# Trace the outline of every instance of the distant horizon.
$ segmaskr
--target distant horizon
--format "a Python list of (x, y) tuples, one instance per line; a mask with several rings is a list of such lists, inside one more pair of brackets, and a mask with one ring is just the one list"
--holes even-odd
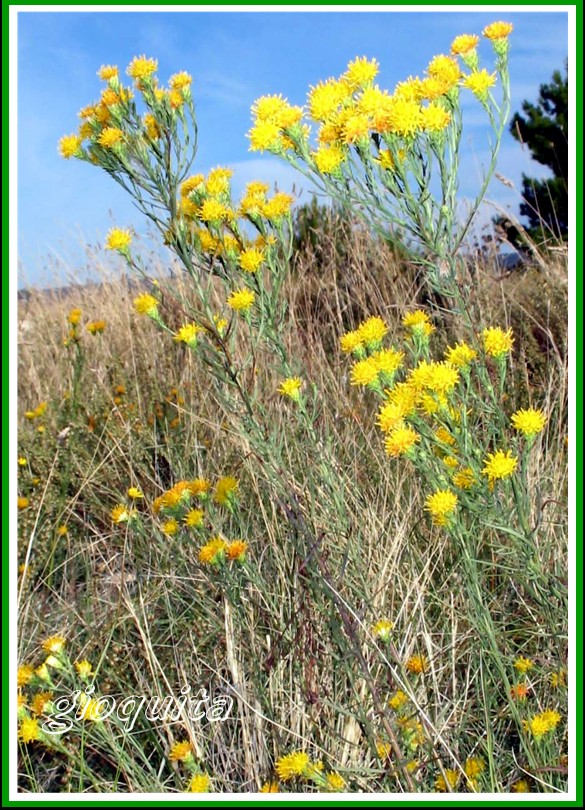
[[(77, 128), (77, 110), (97, 97), (101, 84), (95, 73), (102, 64), (118, 64), (122, 73), (133, 56), (141, 53), (158, 58), (161, 80), (182, 69), (192, 72), (199, 130), (199, 150), (193, 170), (205, 172), (218, 164), (234, 168), (234, 197), (254, 178), (277, 184), (283, 190), (305, 188), (301, 201), (308, 201), (306, 180), (281, 159), (249, 152), (246, 134), (250, 127), (250, 106), (259, 95), (280, 93), (296, 104), (304, 104), (309, 86), (343, 71), (348, 61), (356, 56), (375, 57), (380, 64), (379, 85), (388, 89), (409, 75), (421, 73), (435, 53), (447, 52), (455, 34), (480, 31), (488, 22), (501, 17), (514, 23), (510, 55), (512, 113), (520, 111), (523, 100), (536, 102), (540, 85), (549, 81), (554, 71), (563, 69), (569, 53), (567, 12), (534, 10), (507, 12), (503, 6), (489, 13), (470, 8), (459, 11), (341, 11), (313, 12), (244, 11), (24, 12), (18, 13), (18, 283), (34, 286), (46, 279), (46, 265), (60, 284), (64, 277), (57, 272), (58, 256), (90, 280), (93, 260), (86, 260), (86, 244), (102, 265), (110, 261), (99, 248), (112, 224), (132, 228), (142, 237), (146, 225), (124, 192), (107, 175), (80, 161), (65, 161), (56, 153), (59, 137)], [(519, 218), (521, 174), (536, 178), (549, 176), (547, 169), (531, 159), (529, 153), (506, 132), (496, 170), (516, 186), (516, 192), (494, 178), (486, 196), (511, 216)], [(464, 102), (460, 201), (471, 198), (477, 190), (481, 170), (489, 155), (489, 130), (479, 104), (470, 96)], [(484, 205), (478, 223), (488, 222), (492, 216)]]

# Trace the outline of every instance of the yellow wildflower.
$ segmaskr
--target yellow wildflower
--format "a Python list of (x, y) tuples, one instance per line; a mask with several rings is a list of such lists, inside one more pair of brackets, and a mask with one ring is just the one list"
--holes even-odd
[(217, 483), (213, 497), (213, 501), (221, 505), (227, 505), (237, 497), (239, 486), (238, 480), (230, 476), (224, 476)]
[(512, 415), (511, 420), (513, 427), (518, 431), (529, 437), (535, 436), (538, 432), (542, 431), (546, 423), (547, 419), (546, 415), (540, 410), (531, 409), (521, 409), (517, 411)]
[(82, 679), (88, 679), (92, 674), (92, 665), (87, 659), (83, 659), (83, 660), (75, 662), (75, 668), (77, 672)]
[(459, 368), (466, 368), (477, 356), (477, 352), (464, 342), (460, 342), (453, 347), (448, 348), (445, 354), (445, 360), (450, 363), (450, 364)]
[(428, 661), (424, 655), (412, 655), (407, 661), (405, 665), (407, 670), (412, 674), (421, 674), (425, 672), (428, 668)]
[(387, 454), (392, 457), (396, 457), (409, 454), (412, 450), (416, 442), (420, 441), (420, 437), (418, 433), (409, 426), (403, 425), (399, 425), (386, 435), (385, 448)]
[(300, 751), (296, 751), (278, 759), (275, 764), (275, 769), (278, 776), (282, 781), (289, 781), (298, 776), (303, 776), (310, 764), (309, 756), (305, 753)]
[(284, 396), (288, 397), (294, 401), (299, 402), (300, 398), (300, 391), (302, 384), (301, 378), (297, 377), (284, 379), (277, 391)]
[(466, 55), (471, 51), (475, 50), (479, 42), (479, 37), (476, 35), (462, 34), (455, 38), (451, 46), (451, 53), (455, 55)]
[(79, 135), (75, 134), (67, 135), (60, 138), (58, 146), (59, 152), (63, 158), (68, 159), (77, 155), (81, 151), (82, 139)]
[(189, 510), (186, 514), (184, 518), (185, 525), (190, 528), (195, 528), (199, 527), (203, 525), (204, 515), (203, 510), (194, 508)]
[(20, 724), (18, 732), (18, 736), (21, 741), (26, 744), (38, 740), (40, 737), (40, 728), (36, 719), (27, 717), (23, 717)]
[(101, 66), (101, 67), (97, 74), (100, 79), (104, 81), (108, 81), (118, 77), (118, 70), (117, 66), (106, 65), (108, 66)]
[(389, 702), (389, 706), (395, 711), (399, 711), (409, 700), (408, 696), (401, 690), (397, 690), (394, 695), (390, 698)]
[(224, 558), (227, 544), (220, 536), (213, 538), (200, 549), (199, 554), (199, 561), (203, 564), (213, 564), (217, 563)]
[(254, 292), (244, 287), (243, 289), (237, 290), (231, 293), (226, 302), (230, 308), (237, 312), (246, 312), (251, 308), (254, 302), (255, 298)]
[(346, 72), (342, 75), (342, 80), (352, 91), (364, 87), (372, 82), (378, 73), (379, 69), (379, 64), (375, 59), (369, 60), (365, 57), (360, 58), (356, 58), (349, 63)]
[(191, 743), (186, 740), (184, 741), (176, 742), (172, 747), (169, 754), (169, 759), (172, 761), (178, 761), (185, 762), (190, 757), (192, 757), (192, 750)]
[(535, 740), (540, 740), (546, 734), (553, 731), (561, 720), (560, 714), (554, 710), (546, 710), (532, 717), (525, 723), (527, 730), (531, 733)]
[(158, 315), (158, 302), (155, 297), (147, 293), (143, 293), (136, 297), (133, 303), (135, 311), (139, 314), (145, 314), (151, 317)]
[(352, 368), (350, 384), (357, 386), (368, 386), (376, 383), (378, 379), (379, 369), (377, 364), (374, 358), (370, 357), (356, 362)]
[(124, 133), (119, 127), (105, 127), (100, 134), (98, 138), (98, 143), (105, 148), (111, 149), (119, 144), (124, 138)]
[(130, 231), (126, 229), (122, 229), (115, 227), (108, 232), (106, 239), (105, 248), (112, 251), (126, 252), (132, 242), (132, 236)]
[(436, 778), (434, 786), (437, 792), (448, 792), (447, 782), (451, 791), (455, 790), (459, 781), (459, 772), (452, 769), (446, 769), (445, 772), (446, 778), (441, 774)]
[(453, 514), (457, 506), (458, 498), (456, 494), (450, 490), (446, 489), (437, 491), (427, 497), (425, 503), (425, 509), (431, 513), (433, 524), (441, 526), (445, 526)]
[(240, 562), (243, 561), (248, 547), (247, 543), (241, 540), (237, 540), (228, 544), (226, 548), (226, 555), (229, 560)]
[(254, 273), (261, 267), (265, 260), (265, 253), (262, 251), (252, 247), (241, 252), (239, 259), (239, 265), (245, 272)]
[(393, 624), (386, 619), (380, 619), (373, 625), (372, 630), (372, 634), (377, 637), (385, 641), (389, 639), (391, 632), (393, 628)]
[(520, 674), (525, 674), (534, 667), (534, 663), (531, 659), (521, 656), (515, 659), (513, 666)]
[(51, 636), (42, 642), (42, 647), (44, 651), (48, 653), (57, 654), (61, 652), (65, 646), (66, 640), (63, 636)]
[(518, 463), (518, 459), (512, 455), (510, 451), (497, 450), (495, 453), (489, 453), (487, 458), (484, 462), (484, 466), (482, 473), (488, 476), (489, 483), (492, 485), (497, 480), (505, 478), (511, 475), (515, 470)]
[(501, 21), (497, 21), (488, 25), (483, 29), (482, 34), (485, 37), (491, 40), (505, 39), (509, 36), (513, 29), (513, 24)]
[(199, 793), (205, 793), (210, 791), (211, 783), (209, 775), (205, 773), (196, 773), (190, 780), (188, 788), (188, 792)]
[(150, 78), (157, 69), (158, 65), (158, 60), (151, 58), (144, 56), (134, 57), (128, 67), (126, 73), (132, 78), (138, 81)]

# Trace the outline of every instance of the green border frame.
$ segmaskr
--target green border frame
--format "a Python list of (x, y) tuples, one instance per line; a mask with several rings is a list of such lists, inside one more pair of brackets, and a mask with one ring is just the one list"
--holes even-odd
[[(576, 541), (583, 539), (583, 503), (578, 494), (582, 485), (582, 423), (579, 418), (583, 413), (582, 371), (583, 355), (583, 313), (579, 303), (583, 304), (583, 234), (578, 222), (583, 221), (583, 153), (579, 148), (583, 143), (583, 62), (582, 45), (583, 1), (573, 3), (515, 0), (511, 10), (518, 6), (558, 6), (560, 11), (572, 8), (576, 9), (576, 29), (574, 78), (576, 105), (574, 110), (575, 162), (575, 229), (571, 244), (576, 272), (573, 316), (575, 345), (569, 348), (573, 355), (576, 377), (569, 385), (573, 395), (574, 436), (571, 440), (575, 447), (575, 478), (573, 482), (575, 497), (575, 590), (573, 603), (576, 659), (574, 663), (575, 680), (574, 707), (577, 720), (575, 731), (575, 762), (571, 764), (575, 771), (576, 800), (560, 799), (556, 802), (551, 794), (543, 806), (579, 807), (583, 805), (583, 775), (577, 764), (583, 757), (583, 724), (578, 719), (582, 714), (582, 635), (583, 581), (581, 572), (583, 567), (582, 544)], [(445, 803), (444, 799), (409, 800), (393, 799), (369, 799), (359, 800), (360, 793), (352, 800), (317, 800), (301, 799), (261, 801), (254, 796), (214, 801), (205, 799), (133, 800), (121, 801), (104, 794), (104, 798), (75, 799), (68, 802), (53, 800), (32, 799), (33, 794), (23, 794), (22, 801), (9, 799), (10, 762), (5, 756), (2, 763), (3, 783), (3, 807), (14, 807), (23, 805), (43, 807), (76, 806), (190, 806), (202, 802), (219, 808), (255, 804), (268, 807), (319, 806), (352, 806), (356, 804), (375, 807), (390, 806), (431, 806)], [(9, 13), (12, 6), (24, 11), (28, 5), (40, 11), (43, 5), (58, 5), (40, 2), (11, 2), (2, 2), (3, 49), (2, 60), (3, 119), (2, 167), (3, 172), (2, 195), (4, 211), (8, 212), (2, 223), (3, 236), (2, 255), (4, 271), (2, 275), (3, 401), (9, 390), (9, 311), (17, 302), (10, 300), (9, 228), (17, 212), (9, 209)], [(6, 484), (3, 489), (2, 527), (5, 540), (2, 547), (3, 575), (3, 612), (4, 650), (8, 649), (10, 603), (8, 589), (12, 573), (9, 567), (9, 513), (12, 506)], [(174, 0), (173, 5), (192, 7), (200, 5), (211, 6), (325, 6), (360, 5), (354, 2), (302, 2), (225, 2), (190, 3), (183, 0)], [(8, 748), (10, 744), (9, 711), (11, 698), (10, 667), (5, 665), (2, 678), (3, 738)], [(529, 806), (542, 803), (519, 798), (513, 801), (462, 800), (452, 803), (456, 806), (500, 807)], [(5, 483), (9, 480), (11, 469), (9, 454), (10, 416), (3, 407), (2, 434), (3, 445), (2, 466)], [(384, 3), (377, 0), (369, 0), (367, 6), (443, 6), (447, 4), (432, 0), (421, 2)], [(107, 2), (94, 4), (103, 7), (123, 5), (142, 7), (162, 4), (154, 0), (127, 0), (123, 3)], [(449, 6), (484, 8), (484, 3), (450, 0)], [(59, 6), (74, 6), (95, 5), (89, 2), (66, 1)]]

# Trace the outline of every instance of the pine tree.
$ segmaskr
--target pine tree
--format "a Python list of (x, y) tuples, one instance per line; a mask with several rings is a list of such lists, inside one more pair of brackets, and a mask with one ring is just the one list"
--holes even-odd
[(538, 239), (550, 237), (551, 233), (560, 239), (567, 235), (568, 225), (568, 75), (565, 65), (565, 77), (558, 71), (554, 72), (550, 83), (541, 85), (537, 104), (523, 101), (522, 108), (523, 114), (515, 113), (509, 128), (514, 137), (529, 148), (532, 158), (552, 171), (552, 178), (537, 180), (522, 174), (524, 201), (521, 205), (520, 214), (528, 219), (531, 236)]

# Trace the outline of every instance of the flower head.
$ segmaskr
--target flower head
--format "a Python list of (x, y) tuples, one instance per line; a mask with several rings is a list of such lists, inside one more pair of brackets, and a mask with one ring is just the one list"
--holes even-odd
[(458, 498), (456, 494), (447, 488), (446, 490), (439, 490), (428, 496), (425, 502), (425, 509), (430, 512), (434, 525), (444, 526), (452, 516), (457, 506)]
[(28, 717), (23, 717), (18, 730), (18, 736), (21, 741), (26, 744), (38, 740), (40, 737), (40, 728), (36, 719)]
[(376, 385), (378, 381), (379, 368), (377, 362), (373, 357), (369, 357), (357, 361), (352, 368), (350, 384), (356, 386), (369, 386)]
[(512, 348), (514, 341), (512, 330), (508, 329), (505, 333), (500, 327), (491, 327), (483, 330), (483, 338), (484, 348), (487, 354), (496, 358), (500, 358), (509, 353)]
[(297, 402), (300, 400), (300, 391), (302, 384), (302, 380), (298, 377), (284, 379), (278, 389), (279, 393)]
[(390, 698), (389, 702), (389, 706), (395, 711), (399, 711), (409, 700), (408, 696), (401, 690), (397, 690), (394, 695)]
[(232, 561), (243, 562), (244, 560), (248, 545), (245, 541), (237, 540), (228, 544), (226, 548), (226, 553), (227, 559)]
[(449, 786), (449, 791), (454, 791), (458, 784), (460, 775), (458, 771), (451, 769), (445, 769), (445, 777), (441, 774), (436, 778), (434, 786), (437, 792), (447, 792)]
[(483, 29), (482, 34), (484, 37), (493, 41), (507, 38), (513, 30), (513, 24), (501, 21), (497, 21), (490, 24)]
[(531, 659), (521, 656), (516, 658), (513, 665), (516, 670), (521, 674), (525, 674), (534, 667), (534, 663)]
[(414, 429), (407, 425), (399, 424), (389, 432), (385, 440), (385, 449), (387, 454), (392, 457), (411, 454), (415, 444), (420, 441), (420, 436)]
[(451, 47), (451, 53), (455, 55), (466, 55), (471, 51), (475, 50), (479, 42), (479, 37), (476, 35), (463, 34), (456, 37), (453, 41)]
[(422, 335), (428, 337), (435, 329), (433, 325), (431, 324), (429, 316), (424, 311), (419, 309), (404, 315), (402, 319), (402, 323), (405, 327), (410, 329), (413, 333)]
[(105, 248), (112, 251), (117, 251), (125, 254), (132, 242), (132, 233), (127, 229), (122, 229), (115, 227), (108, 232), (106, 239)]
[(357, 335), (367, 348), (373, 350), (379, 348), (385, 335), (388, 333), (388, 327), (382, 318), (374, 316), (361, 323), (357, 330)]
[(185, 525), (190, 528), (197, 528), (203, 525), (204, 518), (204, 514), (203, 510), (194, 508), (189, 510), (186, 514), (184, 518)]
[(83, 659), (83, 660), (75, 662), (75, 668), (79, 676), (83, 679), (89, 678), (92, 674), (92, 665), (87, 659)]
[(61, 652), (65, 646), (66, 640), (63, 636), (51, 636), (42, 642), (42, 647), (44, 651), (48, 653), (57, 654)]
[(98, 334), (102, 334), (104, 331), (107, 325), (105, 320), (99, 320), (93, 321), (88, 323), (86, 327), (87, 331), (94, 336)]
[(204, 328), (194, 323), (190, 323), (180, 327), (174, 338), (175, 341), (184, 343), (192, 348), (196, 346), (197, 342), (197, 336), (206, 330)]
[(242, 288), (231, 293), (226, 302), (229, 307), (237, 312), (247, 312), (252, 306), (255, 300), (255, 296), (254, 292), (246, 288)]
[(18, 666), (17, 675), (17, 686), (20, 687), (24, 686), (28, 684), (32, 678), (34, 673), (34, 669), (32, 666), (25, 664)]
[(389, 639), (393, 626), (392, 622), (385, 619), (380, 619), (373, 625), (372, 630), (372, 634), (377, 637), (385, 641)]
[(340, 347), (342, 351), (347, 354), (354, 353), (360, 355), (363, 351), (364, 347), (363, 340), (358, 330), (346, 332), (340, 339)]
[(553, 731), (559, 723), (561, 719), (560, 714), (554, 710), (546, 710), (528, 719), (526, 723), (527, 730), (531, 733), (535, 740), (540, 740), (544, 735)]
[(172, 761), (178, 761), (185, 762), (190, 757), (192, 757), (192, 750), (191, 743), (187, 740), (175, 743), (172, 747), (169, 754), (169, 759)]
[(264, 251), (263, 251), (253, 247), (242, 251), (239, 257), (239, 262), (240, 266), (245, 272), (254, 273), (260, 268), (265, 261), (266, 257)]
[(487, 458), (484, 462), (484, 466), (482, 473), (488, 476), (489, 482), (491, 486), (496, 480), (503, 479), (510, 476), (515, 470), (518, 463), (518, 459), (512, 455), (511, 451), (498, 450), (494, 453), (489, 453)]
[(139, 81), (150, 78), (157, 69), (158, 65), (158, 61), (152, 58), (148, 58), (144, 55), (133, 58), (126, 71), (129, 76), (137, 81)]
[(81, 150), (82, 138), (76, 134), (72, 134), (70, 135), (66, 135), (60, 138), (58, 146), (59, 152), (63, 158), (68, 159), (79, 154)]
[(236, 499), (239, 487), (239, 483), (236, 478), (229, 476), (225, 476), (217, 482), (213, 498), (214, 502), (224, 506), (228, 505)]
[(412, 655), (407, 661), (405, 666), (408, 671), (412, 674), (421, 674), (425, 672), (428, 668), (428, 661), (424, 655)]
[(379, 65), (375, 59), (369, 60), (365, 57), (360, 58), (356, 58), (348, 64), (347, 69), (341, 80), (346, 83), (351, 90), (355, 90), (364, 87), (372, 82), (379, 70)]
[(103, 129), (98, 138), (98, 143), (103, 147), (107, 149), (112, 149), (124, 140), (124, 133), (119, 127), (107, 127)]
[(211, 783), (209, 775), (205, 773), (195, 773), (191, 779), (188, 786), (188, 792), (199, 793), (205, 793), (210, 791)]
[(275, 765), (275, 769), (278, 776), (282, 781), (290, 781), (295, 777), (304, 775), (310, 764), (310, 758), (305, 752), (297, 751), (277, 759)]
[(445, 358), (450, 364), (459, 368), (466, 368), (477, 356), (477, 352), (464, 342), (460, 342), (453, 347), (448, 348), (445, 354)]
[(213, 538), (200, 549), (199, 554), (199, 561), (203, 564), (217, 564), (225, 559), (225, 553), (227, 545), (224, 539), (218, 536), (218, 537)]
[(135, 298), (133, 303), (135, 311), (139, 314), (145, 314), (151, 317), (156, 317), (158, 314), (158, 302), (155, 297), (147, 293), (143, 293)]
[(513, 427), (518, 431), (531, 438), (544, 429), (547, 419), (546, 415), (540, 410), (531, 409), (521, 409), (517, 411), (512, 415), (511, 420)]
[(485, 68), (473, 71), (465, 77), (463, 84), (466, 88), (470, 89), (477, 98), (481, 101), (486, 101), (488, 94), (488, 90), (496, 84), (496, 74), (490, 74)]

